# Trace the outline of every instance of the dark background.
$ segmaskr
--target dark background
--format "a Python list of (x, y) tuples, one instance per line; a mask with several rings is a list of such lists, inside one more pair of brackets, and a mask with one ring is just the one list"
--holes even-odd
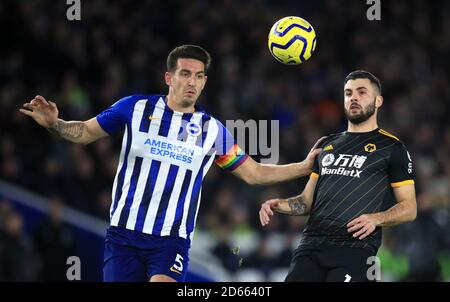
[[(116, 171), (121, 135), (104, 139), (86, 147), (57, 140), (17, 110), (38, 93), (57, 103), (61, 118), (68, 120), (85, 120), (94, 116), (122, 97), (131, 94), (165, 93), (167, 89), (163, 80), (166, 56), (175, 47), (182, 44), (198, 44), (207, 49), (213, 57), (207, 85), (199, 101), (209, 112), (221, 120), (280, 120), (280, 164), (303, 160), (316, 139), (323, 135), (346, 130), (346, 121), (343, 112), (343, 78), (354, 69), (366, 69), (380, 78), (385, 102), (379, 114), (379, 125), (404, 141), (413, 158), (419, 209), (419, 214), (415, 222), (386, 230), (383, 247), (380, 251), (384, 281), (450, 280), (450, 159), (450, 69), (448, 57), (450, 50), (450, 3), (446, 1), (381, 1), (381, 21), (369, 21), (366, 17), (367, 4), (363, 1), (122, 1), (81, 0), (81, 21), (67, 21), (65, 1), (38, 0), (34, 1), (1, 1), (0, 6), (1, 53), (0, 58), (0, 179), (105, 220), (108, 216), (112, 183)], [(261, 228), (257, 222), (260, 202), (273, 197), (286, 197), (298, 194), (306, 183), (304, 179), (269, 187), (252, 187), (213, 166), (204, 183), (201, 208), (198, 218), (196, 243), (217, 259), (230, 280), (242, 280), (243, 270), (256, 280), (275, 280), (274, 273), (285, 274), (292, 250), (296, 245), (306, 218), (276, 216), (269, 227)], [(43, 272), (44, 254), (52, 252), (42, 251), (37, 230), (23, 231), (21, 211), (3, 199), (0, 210), (0, 240), (0, 263), (8, 262), (9, 247), (19, 242), (18, 249), (27, 254), (29, 273), (14, 278), (0, 267), (0, 280), (53, 280)], [(307, 62), (299, 66), (284, 66), (271, 57), (267, 47), (267, 34), (275, 21), (289, 15), (301, 16), (312, 24), (317, 34), (316, 51)], [(239, 256), (229, 250), (240, 247)], [(54, 232), (65, 238), (58, 227)], [(69, 249), (72, 243), (61, 242)]]

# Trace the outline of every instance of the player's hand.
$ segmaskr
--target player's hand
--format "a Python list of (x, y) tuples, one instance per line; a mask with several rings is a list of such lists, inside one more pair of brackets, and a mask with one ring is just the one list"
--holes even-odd
[(274, 213), (273, 209), (277, 208), (281, 200), (279, 199), (272, 199), (264, 202), (261, 206), (261, 208), (259, 212), (260, 221), (262, 226), (263, 226), (267, 225), (270, 221), (270, 217), (274, 215)]
[(347, 230), (349, 233), (354, 232), (356, 232), (352, 235), (355, 239), (357, 236), (361, 240), (365, 238), (371, 234), (376, 228), (379, 224), (378, 220), (374, 214), (364, 214), (354, 219), (346, 225), (348, 229)]
[(323, 140), (327, 138), (327, 136), (324, 136), (319, 139), (318, 139), (314, 145), (311, 149), (306, 158), (303, 162), (305, 163), (307, 170), (308, 168), (311, 172), (314, 164), (314, 161), (316, 157), (322, 150), (322, 148), (317, 148), (317, 147)]
[(18, 110), (28, 116), (32, 117), (37, 123), (45, 128), (49, 128), (55, 125), (58, 120), (58, 110), (56, 104), (50, 101), (45, 100), (45, 98), (39, 95), (38, 95), (28, 103), (25, 103), (22, 107), (26, 109), (20, 109)]

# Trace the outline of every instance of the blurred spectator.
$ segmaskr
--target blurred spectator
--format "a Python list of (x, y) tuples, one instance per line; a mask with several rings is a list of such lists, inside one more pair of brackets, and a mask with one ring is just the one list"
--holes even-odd
[(53, 198), (50, 203), (49, 214), (48, 218), (41, 222), (34, 234), (34, 243), (38, 254), (40, 258), (40, 279), (43, 281), (67, 281), (66, 273), (67, 267), (66, 262), (68, 257), (76, 255), (76, 245), (75, 238), (69, 226), (64, 223), (63, 218), (63, 206), (62, 201), (58, 198)]
[(23, 233), (23, 221), (22, 216), (12, 210), (4, 218), (4, 230), (0, 230), (0, 281), (17, 282), (37, 281), (37, 269), (35, 255), (33, 252), (32, 243), (30, 239)]
[(5, 224), (7, 220), (7, 219), (11, 214), (13, 212), (12, 205), (10, 201), (6, 199), (2, 199), (4, 200), (0, 200), (0, 231), (5, 231)]
[(225, 269), (231, 272), (235, 272), (240, 266), (241, 257), (239, 256), (240, 252), (240, 248), (238, 246), (232, 247), (230, 243), (231, 235), (231, 230), (225, 226), (218, 229), (217, 239), (217, 243), (212, 249), (212, 254), (220, 260), (222, 264)]
[(255, 250), (248, 256), (244, 259), (244, 267), (249, 268), (255, 268), (261, 270), (267, 280), (268, 276), (273, 269), (277, 266), (276, 257), (268, 245), (269, 244), (266, 238), (264, 238), (259, 241), (259, 245), (257, 245)]
[(396, 238), (395, 247), (396, 251), (406, 255), (408, 259), (408, 264), (409, 270), (407, 275), (405, 281), (443, 281), (442, 273), (442, 269), (439, 262), (439, 254), (441, 250), (450, 250), (450, 236), (448, 231), (450, 228), (450, 215), (433, 207), (433, 194), (426, 192), (422, 192), (418, 197), (418, 214), (416, 220), (403, 226), (399, 226), (396, 230), (397, 234)]

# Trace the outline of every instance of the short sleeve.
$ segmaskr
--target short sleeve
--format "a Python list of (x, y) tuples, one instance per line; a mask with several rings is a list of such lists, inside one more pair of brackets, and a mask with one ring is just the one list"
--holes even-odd
[(241, 165), (248, 159), (248, 155), (239, 147), (234, 138), (227, 128), (221, 123), (217, 120), (218, 126), (218, 134), (214, 143), (213, 150), (216, 154), (215, 162), (218, 166), (224, 170), (229, 171), (233, 171)]
[(388, 170), (391, 187), (398, 187), (410, 184), (414, 184), (413, 173), (413, 165), (411, 156), (407, 150), (404, 144), (399, 142), (394, 147), (390, 158)]
[(115, 103), (113, 105), (96, 116), (98, 122), (104, 131), (111, 135), (115, 133), (124, 129), (124, 127), (128, 120), (133, 106), (132, 101), (134, 96), (128, 96), (121, 99)]
[(317, 158), (315, 158), (311, 174), (309, 175), (316, 178), (319, 178), (319, 171), (318, 156), (315, 157)]
[[(312, 169), (310, 176), (317, 178), (319, 178), (320, 173), (319, 160), (320, 154), (315, 157)], [(328, 137), (321, 142), (320, 142), (317, 148), (323, 148), (323, 149), (329, 146), (331, 147), (331, 145), (329, 143), (329, 137)], [(325, 149), (324, 151), (326, 151)]]

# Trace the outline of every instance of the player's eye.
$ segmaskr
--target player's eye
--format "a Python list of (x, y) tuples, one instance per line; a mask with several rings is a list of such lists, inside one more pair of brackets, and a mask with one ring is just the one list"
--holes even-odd
[(204, 75), (202, 74), (198, 74), (197, 77), (197, 79), (203, 79), (204, 77)]

